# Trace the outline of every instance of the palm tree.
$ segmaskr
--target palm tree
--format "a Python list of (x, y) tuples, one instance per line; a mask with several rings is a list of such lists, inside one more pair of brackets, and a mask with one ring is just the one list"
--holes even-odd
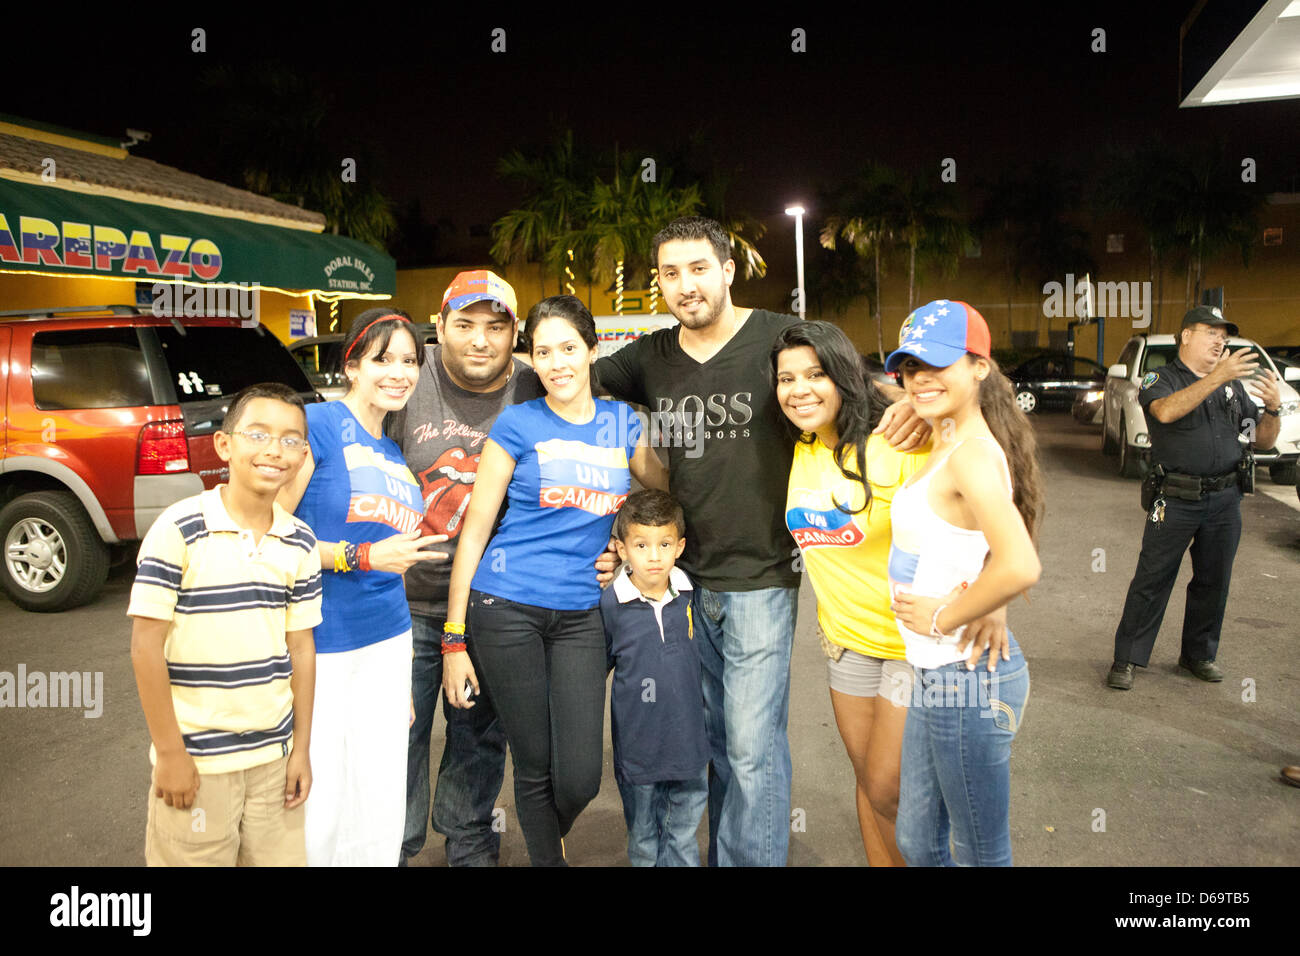
[(1186, 307), (1190, 308), (1200, 300), (1204, 263), (1224, 250), (1234, 247), (1240, 249), (1243, 265), (1248, 265), (1265, 197), (1253, 184), (1245, 184), (1240, 179), (1238, 166), (1234, 166), (1223, 147), (1219, 145), (1192, 156), (1182, 171), (1183, 194), (1176, 224), (1177, 237), (1187, 252), (1187, 282)]
[(520, 206), (508, 212), (493, 224), (491, 255), (501, 265), (537, 262), (542, 294), (545, 297), (545, 280), (548, 270), (558, 277), (563, 274), (563, 264), (557, 266), (549, 257), (558, 236), (572, 229), (588, 199), (581, 183), (588, 178), (588, 163), (575, 153), (572, 130), (566, 130), (554, 136), (536, 159), (528, 159), (520, 150), (513, 150), (498, 162), (498, 172), (502, 177), (519, 183), (526, 189), (526, 198)]
[[(1008, 278), (1008, 332), (1011, 332), (1011, 291), (1015, 284), (1028, 279), (1040, 287), (1047, 282), (1060, 280), (1067, 272), (1079, 275), (1095, 271), (1095, 264), (1087, 247), (1087, 233), (1072, 223), (1069, 217), (1081, 193), (1078, 177), (1049, 161), (1041, 163), (1028, 170), (1014, 170), (1000, 175), (987, 192), (983, 211), (976, 220), (976, 227), (986, 234), (1000, 228), (1005, 245), (1004, 254)], [(1041, 332), (1044, 315), (1042, 309), (1038, 313), (1038, 327)], [(1052, 321), (1048, 318), (1049, 335)]]
[[(819, 245), (811, 249), (807, 264), (807, 287), (811, 305), (810, 312), (825, 318), (829, 313), (840, 320), (854, 301), (865, 296), (870, 301), (877, 295), (872, 280), (870, 260), (856, 254), (850, 249), (831, 250)], [(877, 332), (877, 348), (883, 362), (884, 356), (882, 336)]]
[(1137, 149), (1113, 152), (1097, 184), (1097, 204), (1102, 210), (1134, 215), (1146, 233), (1149, 251), (1149, 280), (1155, 291), (1156, 308), (1151, 332), (1160, 331), (1162, 312), (1164, 261), (1178, 243), (1177, 224), (1182, 211), (1184, 185), (1180, 174), (1181, 156), (1159, 140)]
[(914, 309), (918, 253), (924, 262), (935, 265), (944, 276), (955, 274), (962, 249), (970, 239), (970, 232), (964, 222), (957, 218), (953, 192), (942, 184), (936, 185), (934, 177), (913, 172), (900, 180), (898, 186), (895, 231), (908, 250), (909, 283), (908, 288), (908, 313)]
[(635, 154), (625, 153), (621, 160), (616, 152), (609, 182), (598, 178), (594, 181), (577, 225), (558, 236), (549, 253), (549, 261), (557, 263), (569, 248), (573, 250), (575, 260), (594, 282), (604, 285), (615, 283), (617, 291), (616, 310), (621, 312), (623, 287), (627, 275), (650, 277), (649, 251), (654, 233), (672, 219), (696, 213), (702, 203), (697, 185), (680, 188), (672, 186), (670, 170), (659, 169), (656, 181), (646, 182), (641, 178)]
[(820, 243), (826, 249), (835, 251), (838, 239), (846, 241), (859, 258), (872, 260), (871, 298), (879, 352), (883, 360), (884, 352), (881, 301), (883, 260), (896, 241), (901, 217), (897, 173), (889, 167), (871, 162), (854, 183), (841, 190), (838, 197), (829, 199), (826, 206), (837, 211), (828, 216), (820, 232)]
[[(199, 82), (209, 93), (205, 100), (217, 111), (211, 125), (222, 130), (222, 148), (212, 154), (236, 159), (239, 164), (236, 177), (245, 189), (324, 214), (329, 232), (346, 235), (382, 249), (398, 227), (391, 203), (379, 187), (378, 159), (349, 140), (345, 149), (324, 130), (331, 103), (304, 78), (273, 63), (216, 67), (205, 72)], [(340, 164), (345, 157), (356, 161), (357, 181), (343, 182)]]
[(766, 224), (745, 210), (736, 210), (733, 203), (729, 209), (728, 196), (733, 179), (742, 171), (738, 166), (729, 170), (716, 165), (710, 165), (707, 172), (700, 180), (699, 188), (702, 201), (702, 213), (718, 222), (728, 236), (739, 276), (744, 279), (765, 277), (767, 268), (766, 262), (752, 240), (762, 239), (766, 232)]

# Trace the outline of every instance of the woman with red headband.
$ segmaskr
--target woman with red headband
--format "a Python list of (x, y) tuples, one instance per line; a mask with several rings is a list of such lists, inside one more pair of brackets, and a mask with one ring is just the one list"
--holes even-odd
[(421, 549), (446, 537), (419, 535), (423, 506), (420, 490), (396, 443), (382, 432), (385, 415), (404, 407), (414, 389), (424, 357), (404, 313), (372, 308), (355, 319), (344, 342), (341, 369), (350, 386), (343, 400), (307, 406), (309, 450), (297, 479), (281, 492), (280, 503), (306, 521), (317, 535), (323, 573), (323, 623), (315, 629), (316, 687), (309, 754), (314, 778), (305, 818), (308, 865), (396, 866), (403, 836), (412, 648), (411, 622), (401, 575), (417, 561), (445, 559), (447, 555)]

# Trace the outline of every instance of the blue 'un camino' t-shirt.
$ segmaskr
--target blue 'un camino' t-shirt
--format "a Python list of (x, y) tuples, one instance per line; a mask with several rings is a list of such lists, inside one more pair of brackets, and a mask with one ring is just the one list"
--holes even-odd
[[(370, 435), (342, 401), (306, 405), (308, 436), (316, 468), (296, 512), (323, 541), (376, 542), (396, 534), (417, 529), (424, 515), (421, 492), (396, 443), (386, 436), (378, 439)], [(378, 571), (333, 573), (328, 568), (323, 571), (322, 623), (314, 632), (317, 653), (346, 652), (397, 636), (412, 627), (402, 579), (400, 574)]]
[(601, 596), (593, 563), (607, 546), (615, 514), (624, 502), (632, 484), (629, 465), (642, 429), (632, 409), (624, 403), (597, 400), (594, 420), (582, 425), (570, 423), (555, 413), (542, 398), (506, 408), (497, 418), (488, 436), (517, 462), (507, 493), (508, 511), (484, 553), (472, 582), (473, 589), (521, 603), (557, 610), (585, 610), (597, 607)]

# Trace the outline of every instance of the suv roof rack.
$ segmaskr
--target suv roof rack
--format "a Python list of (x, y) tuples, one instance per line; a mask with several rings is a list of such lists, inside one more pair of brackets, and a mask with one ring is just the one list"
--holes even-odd
[(117, 304), (119, 305), (36, 308), (5, 311), (0, 311), (0, 318), (23, 317), (36, 319), (45, 318), (66, 314), (108, 312), (114, 315), (128, 315), (143, 314), (138, 306)]

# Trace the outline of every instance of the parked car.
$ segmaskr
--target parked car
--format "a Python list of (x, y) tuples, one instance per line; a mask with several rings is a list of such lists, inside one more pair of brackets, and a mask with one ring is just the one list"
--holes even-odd
[(128, 306), (0, 313), (0, 399), (7, 410), (7, 429), (0, 434), (0, 538), (4, 548), (0, 582), (16, 604), (30, 611), (58, 611), (85, 603), (96, 597), (106, 578), (112, 550), (138, 541), (166, 506), (224, 481), (228, 473), (211, 441), (234, 394), (247, 385), (264, 381), (284, 382), (313, 402), (319, 398), (283, 345), (265, 327), (244, 327), (237, 318), (161, 318)]
[[(1177, 342), (1172, 334), (1134, 336), (1127, 342), (1116, 363), (1109, 368), (1104, 390), (1103, 408), (1102, 451), (1107, 454), (1119, 453), (1119, 473), (1126, 477), (1140, 477), (1146, 469), (1150, 451), (1150, 441), (1144, 414), (1137, 400), (1140, 382), (1146, 374), (1174, 360), (1177, 356)], [(1255, 449), (1256, 464), (1268, 466), (1272, 479), (1277, 483), (1290, 484), (1296, 481), (1296, 463), (1300, 456), (1300, 395), (1289, 382), (1279, 381), (1282, 403), (1279, 437), (1273, 449)], [(1233, 336), (1228, 343), (1228, 349), (1253, 348), (1262, 356), (1260, 366), (1278, 371), (1263, 348), (1249, 339)], [(1262, 408), (1262, 401), (1246, 386), (1246, 391), (1258, 408)]]
[(1092, 390), (1077, 392), (1071, 411), (1076, 422), (1086, 425), (1100, 425), (1102, 421), (1103, 410), (1104, 388), (1100, 387)]
[(1106, 375), (1104, 369), (1096, 361), (1062, 352), (1047, 352), (1024, 361), (1006, 374), (1015, 391), (1017, 405), (1028, 414), (1040, 409), (1070, 410), (1078, 394), (1102, 388)]
[(901, 386), (898, 374), (885, 371), (884, 364), (877, 356), (860, 353), (860, 358), (867, 376), (878, 385)]
[(1293, 358), (1277, 355), (1270, 351), (1269, 354), (1278, 372), (1286, 382), (1292, 383), (1293, 387), (1300, 389), (1300, 385), (1294, 383), (1300, 383), (1300, 355)]
[[(341, 344), (345, 337), (341, 332), (293, 340), (288, 346), (289, 352), (301, 367), (312, 385), (327, 400), (341, 399), (348, 391), (348, 382), (339, 369)], [(436, 324), (414, 323), (419, 344), (437, 344)]]
[(1281, 346), (1270, 346), (1265, 349), (1269, 355), (1275, 359), (1280, 358), (1284, 359), (1295, 365), (1300, 363), (1300, 345)]

